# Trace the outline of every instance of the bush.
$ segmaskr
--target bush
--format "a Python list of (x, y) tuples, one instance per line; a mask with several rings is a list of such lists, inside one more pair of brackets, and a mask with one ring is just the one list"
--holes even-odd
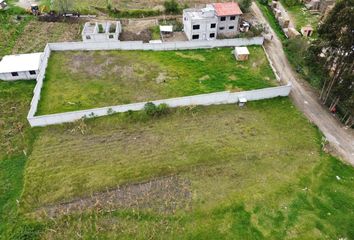
[(164, 3), (165, 12), (169, 14), (179, 14), (181, 10), (177, 1), (175, 0), (166, 0)]
[(23, 223), (25, 224), (21, 224), (20, 227), (16, 228), (15, 229), (12, 233), (10, 238), (16, 240), (14, 239), (23, 240), (29, 240), (40, 239), (40, 235), (43, 230), (44, 226), (38, 223)]
[(239, 0), (241, 10), (244, 12), (248, 12), (250, 7), (252, 3), (252, 0), (241, 0), (240, 2)]
[(144, 109), (145, 113), (149, 116), (156, 117), (164, 115), (168, 113), (169, 112), (169, 108), (167, 104), (161, 104), (157, 106), (153, 103), (151, 102), (149, 102), (145, 104)]
[(104, 33), (104, 30), (102, 24), (98, 24), (98, 32), (100, 33)]

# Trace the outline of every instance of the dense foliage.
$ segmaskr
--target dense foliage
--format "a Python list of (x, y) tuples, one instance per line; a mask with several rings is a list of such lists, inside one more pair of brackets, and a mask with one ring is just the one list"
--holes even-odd
[(347, 121), (350, 122), (354, 111), (354, 25), (354, 0), (343, 0), (338, 2), (318, 30), (319, 38), (310, 46), (307, 58), (308, 64), (310, 64), (319, 71), (326, 77), (322, 78), (321, 83), (322, 88), (321, 93), (321, 99), (323, 103), (329, 106), (333, 112), (338, 105), (344, 106), (347, 109), (341, 114), (348, 115)]

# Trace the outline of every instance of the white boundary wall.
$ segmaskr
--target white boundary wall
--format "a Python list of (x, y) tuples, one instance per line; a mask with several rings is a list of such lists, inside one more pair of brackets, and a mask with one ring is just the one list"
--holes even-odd
[[(258, 37), (249, 39), (231, 39), (208, 41), (178, 42), (173, 42), (154, 44), (138, 42), (93, 43), (83, 42), (49, 43), (45, 48), (42, 61), (37, 79), (37, 83), (34, 89), (34, 93), (27, 119), (32, 127), (39, 126), (44, 126), (72, 122), (80, 119), (84, 117), (95, 117), (109, 115), (111, 111), (116, 112), (137, 111), (143, 109), (146, 102), (135, 103), (124, 105), (113, 106), (77, 111), (39, 116), (35, 116), (40, 98), (46, 70), (51, 51), (91, 50), (175, 50), (222, 47), (229, 47), (251, 45), (263, 45), (264, 37)], [(240, 98), (246, 98), (248, 101), (266, 99), (282, 96), (288, 96), (291, 90), (291, 85), (283, 86), (241, 92), (232, 92), (228, 91), (206, 94), (152, 101), (156, 105), (164, 103), (171, 107), (177, 107), (195, 105), (211, 105), (237, 103)]]
[(264, 37), (255, 37), (253, 38), (244, 38), (228, 39), (208, 41), (188, 41), (174, 42), (152, 43), (144, 43), (141, 41), (131, 41), (109, 42), (75, 42), (53, 43), (49, 43), (50, 49), (54, 51), (86, 50), (153, 50), (157, 51), (166, 50), (175, 50), (198, 49), (205, 48), (228, 47), (242, 46), (255, 45), (262, 45), (264, 41)]
[[(229, 104), (238, 102), (240, 98), (245, 98), (249, 101), (272, 98), (282, 96), (288, 96), (291, 89), (291, 85), (283, 86), (241, 92), (234, 92), (232, 93), (228, 91), (206, 94), (160, 100), (150, 101), (157, 105), (164, 103), (171, 107), (176, 107), (196, 105), (201, 105), (205, 106), (210, 105)], [(85, 117), (89, 118), (109, 115), (113, 112), (122, 112), (142, 110), (147, 102), (139, 102), (141, 103), (136, 103), (106, 107), (77, 111), (39, 116), (28, 117), (31, 126), (44, 126), (72, 122)]]

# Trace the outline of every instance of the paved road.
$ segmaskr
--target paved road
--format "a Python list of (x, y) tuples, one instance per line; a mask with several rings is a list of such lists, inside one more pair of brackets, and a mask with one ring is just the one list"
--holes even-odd
[[(265, 42), (265, 48), (271, 60), (281, 79), (285, 83), (290, 82), (292, 85), (292, 90), (291, 97), (297, 108), (303, 112), (309, 120), (318, 126), (325, 136), (330, 144), (331, 152), (354, 166), (354, 130), (343, 127), (341, 123), (319, 102), (318, 94), (310, 87), (308, 83), (298, 77), (298, 75), (294, 72), (285, 55), (281, 41), (279, 39), (273, 30), (269, 27), (270, 30), (273, 35), (273, 40)], [(269, 26), (261, 11), (253, 1), (251, 8), (257, 18)]]

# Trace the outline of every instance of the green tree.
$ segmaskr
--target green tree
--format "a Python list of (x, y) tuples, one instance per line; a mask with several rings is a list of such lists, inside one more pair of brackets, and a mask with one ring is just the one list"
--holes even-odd
[(250, 7), (252, 3), (252, 0), (240, 0), (239, 5), (240, 3), (240, 7), (243, 12), (248, 12)]
[(348, 107), (353, 115), (354, 109), (353, 101), (354, 87), (354, 24), (354, 0), (340, 0), (336, 5), (318, 29), (319, 39), (313, 43), (308, 52), (308, 59), (312, 65), (314, 65), (322, 71), (326, 77), (321, 82), (322, 87), (320, 97), (323, 103), (329, 105), (332, 110), (337, 104), (341, 103)]
[(180, 13), (180, 8), (178, 2), (175, 0), (166, 0), (164, 3), (165, 12), (169, 14), (176, 14)]

